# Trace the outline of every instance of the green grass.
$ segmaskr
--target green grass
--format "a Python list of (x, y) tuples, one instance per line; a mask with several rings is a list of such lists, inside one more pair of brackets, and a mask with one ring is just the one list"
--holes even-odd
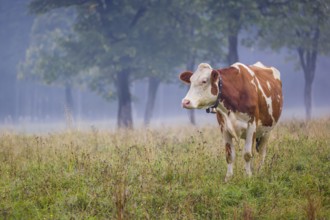
[[(312, 121), (308, 124), (298, 121), (284, 122), (272, 132), (265, 164), (261, 171), (248, 178), (244, 174), (241, 148), (237, 146), (237, 159), (235, 163), (234, 177), (227, 183), (223, 182), (226, 172), (225, 152), (219, 127), (196, 128), (188, 127), (109, 132), (93, 129), (89, 132), (70, 131), (45, 135), (26, 135), (4, 132), (0, 136), (0, 219), (330, 219), (330, 119)], [(253, 159), (258, 161), (258, 154)]]

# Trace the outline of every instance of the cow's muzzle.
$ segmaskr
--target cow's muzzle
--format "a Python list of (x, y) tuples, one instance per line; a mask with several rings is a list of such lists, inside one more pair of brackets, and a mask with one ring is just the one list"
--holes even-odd
[(185, 108), (189, 109), (192, 108), (190, 100), (186, 99), (183, 99), (182, 102), (182, 107)]

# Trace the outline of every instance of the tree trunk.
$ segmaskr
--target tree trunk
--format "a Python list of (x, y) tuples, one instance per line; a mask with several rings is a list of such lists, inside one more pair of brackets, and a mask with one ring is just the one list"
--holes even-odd
[(228, 50), (227, 61), (228, 65), (230, 65), (234, 63), (239, 61), (238, 50), (238, 32), (234, 32), (228, 36)]
[[(194, 71), (195, 65), (196, 53), (194, 52), (190, 58), (188, 63), (187, 64), (187, 70)], [(189, 109), (191, 110), (187, 110), (188, 117), (190, 122), (192, 125), (196, 125), (195, 110), (193, 109)], [(189, 91), (189, 86), (188, 89)]]
[(298, 53), (300, 60), (301, 65), (304, 73), (305, 83), (304, 94), (304, 98), (306, 117), (307, 122), (311, 119), (312, 113), (312, 86), (315, 75), (316, 66), (317, 54), (316, 50), (309, 51), (301, 48), (298, 48)]
[(65, 107), (70, 114), (73, 114), (74, 110), (73, 112), (73, 102), (72, 89), (72, 85), (71, 87), (70, 83), (66, 83), (65, 86)]
[(304, 96), (305, 105), (306, 115), (306, 119), (308, 122), (311, 118), (312, 102), (312, 82), (310, 81), (305, 81)]
[(160, 84), (160, 80), (156, 77), (152, 77), (152, 76), (148, 78), (148, 95), (145, 112), (144, 119), (144, 123), (147, 127), (149, 125), (151, 120), (154, 109), (154, 108), (156, 97), (157, 92)]
[(195, 110), (193, 109), (189, 110), (187, 110), (189, 120), (192, 125), (196, 125), (195, 112)]
[[(312, 114), (312, 86), (315, 75), (316, 69), (316, 64), (318, 53), (318, 47), (320, 35), (320, 19), (318, 19), (317, 22), (312, 28), (308, 34), (313, 38), (311, 38), (312, 42), (312, 47), (310, 48), (306, 48), (298, 47), (297, 50), (299, 57), (300, 63), (303, 70), (304, 74), (305, 81), (304, 96), (306, 115), (306, 119), (308, 122), (311, 118)], [(301, 37), (302, 33), (298, 31), (296, 33), (298, 37)]]
[(130, 73), (126, 70), (125, 72), (125, 70), (118, 73), (117, 74), (117, 85), (118, 101), (118, 105), (117, 124), (118, 128), (132, 128), (133, 124), (132, 115), (131, 96), (130, 92), (129, 79)]
[(192, 108), (189, 112), (188, 110), (188, 115), (190, 122), (192, 125), (196, 125), (195, 112), (194, 108), (193, 110)]

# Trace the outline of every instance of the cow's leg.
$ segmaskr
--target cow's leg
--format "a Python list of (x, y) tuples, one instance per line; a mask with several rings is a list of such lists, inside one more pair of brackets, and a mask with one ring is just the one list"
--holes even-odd
[(245, 168), (247, 175), (250, 176), (252, 175), (251, 167), (252, 151), (252, 147), (255, 140), (256, 124), (255, 120), (251, 123), (249, 123), (246, 132), (246, 139), (245, 143), (244, 152)]
[(258, 139), (257, 142), (256, 148), (259, 154), (261, 154), (261, 160), (258, 167), (258, 171), (259, 171), (263, 164), (265, 160), (267, 148), (267, 145), (266, 145), (268, 141), (270, 135), (269, 134), (265, 134), (265, 135)]
[(235, 147), (233, 143), (231, 134), (230, 133), (225, 131), (224, 133), (225, 147), (226, 156), (227, 166), (227, 171), (225, 179), (225, 183), (226, 182), (232, 177), (233, 173), (233, 168), (235, 157)]

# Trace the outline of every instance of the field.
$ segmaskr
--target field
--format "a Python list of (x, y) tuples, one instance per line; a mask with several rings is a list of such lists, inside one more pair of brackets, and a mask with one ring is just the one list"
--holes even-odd
[[(233, 179), (226, 183), (224, 181), (226, 170), (225, 151), (219, 129), (211, 126), (198, 128), (190, 127), (181, 127), (156, 129), (123, 130), (114, 132), (102, 131), (93, 128), (88, 132), (80, 132), (73, 129), (65, 132), (40, 135), (17, 134), (12, 132), (0, 132), (0, 219), (330, 219), (330, 118), (305, 123), (300, 121), (282, 122), (272, 133), (264, 167), (250, 178), (245, 177), (243, 167), (242, 150), (243, 140), (239, 144)], [(255, 163), (259, 158), (256, 154), (254, 158)]]

